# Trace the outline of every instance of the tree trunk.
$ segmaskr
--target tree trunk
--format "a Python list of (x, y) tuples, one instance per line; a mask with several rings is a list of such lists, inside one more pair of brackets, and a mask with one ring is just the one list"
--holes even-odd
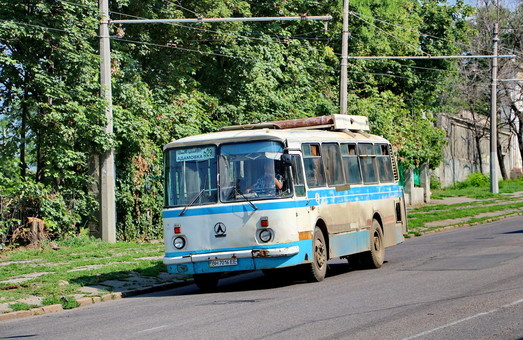
[(476, 150), (478, 159), (480, 172), (483, 173), (483, 164), (481, 148), (481, 140), (483, 136), (484, 135), (478, 131), (482, 128), (480, 127), (478, 128), (475, 110), (471, 108), (471, 115), (472, 113), (474, 131), (475, 145)]
[[(43, 182), (44, 178), (44, 169), (45, 163), (44, 156), (42, 151), (42, 147), (44, 142), (43, 129), (41, 128), (40, 127), (36, 133), (37, 142), (36, 145), (36, 182)], [(41, 107), (39, 110), (39, 116), (43, 118), (43, 113)]]
[(516, 131), (516, 135), (518, 140), (519, 149), (521, 158), (523, 161), (523, 115), (520, 115), (519, 120), (519, 131)]
[(504, 158), (505, 158), (502, 152), (502, 148), (501, 141), (499, 135), (500, 135), (498, 132), (497, 137), (497, 156), (500, 169), (503, 180), (506, 180), (510, 177), (508, 177), (504, 162)]
[(28, 91), (26, 86), (24, 91), (22, 105), (22, 113), (20, 131), (20, 160), (19, 164), (20, 168), (20, 175), (23, 181), (25, 180), (27, 172), (26, 151), (26, 145), (27, 125), (27, 121), (29, 113), (27, 98), (28, 100)]

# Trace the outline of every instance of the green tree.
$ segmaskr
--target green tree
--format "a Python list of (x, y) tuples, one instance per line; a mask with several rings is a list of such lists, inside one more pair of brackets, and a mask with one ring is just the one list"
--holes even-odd
[[(4, 130), (4, 142), (2, 146), (2, 158), (11, 159), (10, 164), (2, 163), (2, 176), (11, 179), (2, 183), (2, 197), (20, 200), (34, 188), (39, 188), (34, 203), (24, 208), (18, 207), (18, 223), (23, 223), (26, 216), (43, 217), (53, 233), (74, 232), (88, 217), (94, 202), (86, 193), (90, 179), (87, 175), (87, 159), (91, 151), (103, 148), (105, 142), (101, 128), (101, 105), (98, 95), (97, 74), (99, 60), (91, 42), (96, 38), (97, 17), (96, 11), (58, 1), (14, 1), (0, 0), (0, 89), (2, 99), (0, 106)], [(15, 175), (11, 166), (16, 158), (19, 172)], [(61, 207), (54, 208), (45, 202), (60, 201)], [(16, 183), (15, 190), (10, 189), (4, 183)]]
[[(342, 1), (266, 0), (253, 2), (238, 0), (218, 1), (110, 0), (111, 18), (116, 19), (134, 17), (149, 18), (332, 15), (334, 19), (326, 32), (322, 23), (310, 21), (286, 22), (113, 25), (111, 33), (114, 121), (114, 139), (104, 134), (103, 104), (98, 96), (97, 9), (93, 1), (31, 0), (17, 2), (0, 0), (0, 90), (4, 99), (0, 103), (0, 126), (2, 130), (2, 195), (21, 203), (2, 211), (2, 221), (13, 221), (29, 215), (44, 217), (57, 233), (73, 232), (90, 220), (95, 207), (94, 198), (87, 193), (92, 179), (87, 175), (89, 157), (112, 146), (116, 149), (118, 239), (148, 239), (161, 237), (162, 182), (162, 146), (174, 138), (213, 131), (225, 125), (333, 114), (338, 112), (339, 63)], [(426, 162), (436, 166), (441, 156), (443, 133), (433, 127), (432, 114), (439, 106), (440, 84), (448, 79), (448, 71), (456, 69), (453, 62), (396, 60), (392, 61), (350, 61), (349, 80), (351, 114), (364, 114), (370, 117), (374, 132), (384, 135), (394, 143), (403, 161), (412, 167)], [(470, 8), (459, 1), (454, 5), (432, 0), (393, 0), (385, 2), (374, 0), (353, 0), (352, 4), (350, 55), (391, 55), (452, 54), (466, 30), (465, 20)]]

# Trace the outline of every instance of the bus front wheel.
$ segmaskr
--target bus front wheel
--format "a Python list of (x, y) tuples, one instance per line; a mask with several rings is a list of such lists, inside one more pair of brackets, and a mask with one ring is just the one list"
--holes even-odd
[(207, 292), (215, 290), (217, 286), (220, 277), (220, 273), (208, 273), (204, 274), (194, 274), (193, 277), (194, 282), (201, 291)]
[(319, 227), (315, 227), (312, 248), (313, 256), (312, 262), (306, 266), (306, 272), (307, 280), (311, 282), (320, 282), (325, 278), (327, 269), (327, 248), (325, 240), (323, 233)]

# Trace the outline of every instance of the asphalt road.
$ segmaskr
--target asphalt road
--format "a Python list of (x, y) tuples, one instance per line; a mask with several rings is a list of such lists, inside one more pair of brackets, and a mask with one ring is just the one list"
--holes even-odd
[(523, 339), (523, 216), (493, 223), (432, 234), (412, 239), (386, 250), (386, 264), (379, 270), (353, 270), (342, 260), (331, 260), (328, 277), (322, 283), (288, 282), (272, 283), (259, 271), (222, 279), (217, 293), (202, 294), (192, 285), (158, 293), (123, 299), (37, 317), (0, 322), (0, 339), (295, 339)]

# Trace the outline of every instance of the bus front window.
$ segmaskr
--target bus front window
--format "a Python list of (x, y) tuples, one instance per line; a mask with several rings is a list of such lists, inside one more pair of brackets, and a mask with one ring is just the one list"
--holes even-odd
[(229, 144), (221, 146), (220, 170), (221, 200), (227, 202), (262, 199), (281, 197), (290, 197), (291, 191), (289, 169), (284, 166), (281, 157), (283, 153), (283, 146), (277, 142), (252, 142), (248, 143)]
[(217, 169), (216, 146), (205, 146), (179, 149), (170, 149), (165, 151), (165, 186), (164, 203), (166, 207), (180, 206), (189, 204), (193, 205), (215, 203), (217, 202)]

